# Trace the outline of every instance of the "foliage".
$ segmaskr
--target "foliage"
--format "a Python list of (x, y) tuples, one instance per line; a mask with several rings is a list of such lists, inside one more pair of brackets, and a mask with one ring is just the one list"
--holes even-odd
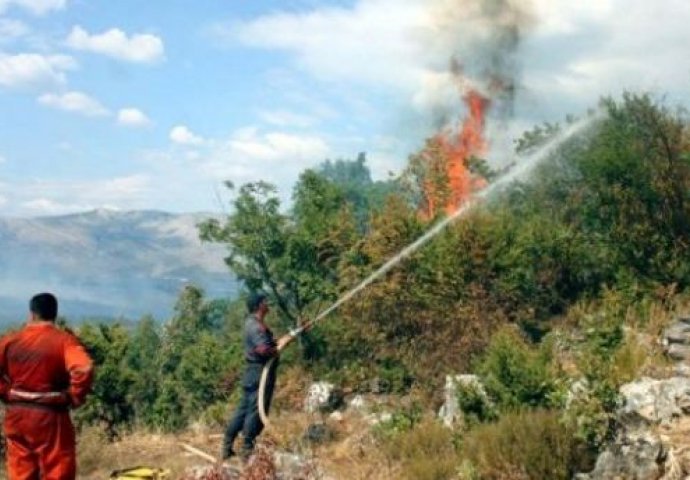
[(481, 386), (475, 383), (457, 384), (457, 394), (458, 406), (463, 413), (464, 420), (466, 425), (472, 425), (495, 420), (500, 416), (494, 403), (488, 396), (488, 395)]
[(489, 395), (501, 409), (506, 410), (524, 407), (548, 407), (551, 403), (551, 395), (556, 391), (556, 378), (552, 370), (548, 352), (532, 349), (517, 331), (511, 328), (504, 328), (496, 333), (492, 339), (482, 360), (477, 369)]
[(234, 211), (223, 226), (218, 220), (210, 220), (199, 226), (202, 240), (224, 243), (228, 246), (229, 254), (226, 261), (237, 277), (251, 289), (265, 288), (275, 301), (285, 326), (295, 325), (313, 303), (334, 298), (337, 281), (337, 265), (339, 256), (355, 241), (356, 231), (353, 217), (342, 190), (325, 178), (308, 169), (301, 176), (295, 188), (293, 215), (289, 216), (280, 212), (280, 204), (275, 187), (262, 182), (242, 186), (233, 204)]
[(391, 437), (410, 430), (414, 428), (422, 419), (423, 412), (419, 404), (415, 403), (411, 405), (400, 409), (388, 414), (380, 414), (383, 418), (374, 426), (374, 433), (381, 438)]
[(413, 428), (400, 429), (397, 434), (388, 436), (380, 440), (387, 457), (394, 461), (401, 463), (405, 478), (412, 480), (436, 480), (456, 478), (458, 460), (451, 431), (445, 428), (437, 421), (426, 418), (415, 424)]
[[(555, 151), (534, 182), (524, 186), (524, 196), (517, 208), (547, 208), (554, 217), (599, 241), (607, 247), (610, 264), (616, 277), (622, 279), (634, 277), (639, 282), (677, 283), (681, 287), (687, 286), (689, 281), (687, 260), (690, 246), (686, 240), (690, 232), (690, 205), (689, 201), (690, 169), (687, 153), (689, 148), (685, 121), (682, 116), (654, 103), (648, 95), (625, 94), (621, 102), (604, 98), (601, 108), (606, 114), (589, 136), (574, 139)], [(525, 135), (518, 144), (527, 149), (556, 133), (559, 128), (551, 126), (544, 132), (535, 131)]]
[[(239, 376), (241, 368), (240, 337), (233, 318), (228, 315), (234, 305), (205, 299), (203, 292), (195, 287), (187, 287), (180, 293), (173, 318), (161, 328), (152, 317), (143, 317), (132, 332), (119, 324), (84, 324), (77, 333), (93, 358), (97, 371), (94, 391), (85, 406), (77, 411), (77, 420), (80, 425), (100, 424), (112, 440), (125, 429), (138, 425), (172, 431), (182, 429), (191, 421), (195, 421), (210, 405), (227, 402), (235, 383), (227, 378), (230, 371), (233, 378)], [(211, 421), (217, 422), (216, 416), (210, 415)]]
[(621, 385), (635, 377), (643, 364), (638, 355), (633, 354), (635, 349), (634, 336), (625, 334), (625, 326), (628, 304), (624, 297), (613, 291), (607, 291), (603, 300), (587, 308), (577, 311), (578, 331), (583, 335), (576, 347), (576, 359), (578, 370), (582, 376), (576, 387), (572, 387), (564, 417), (571, 423), (576, 426), (575, 435), (592, 450), (596, 450), (615, 435), (615, 412), (620, 405), (618, 390)]
[(333, 161), (327, 160), (318, 167), (316, 171), (341, 189), (346, 200), (350, 204), (360, 231), (366, 231), (370, 218), (371, 213), (379, 210), (385, 202), (386, 197), (398, 190), (397, 182), (392, 180), (384, 181), (373, 181), (368, 167), (366, 163), (366, 153), (360, 153), (354, 161), (340, 159)]
[(570, 426), (561, 422), (558, 413), (540, 410), (508, 413), (495, 423), (480, 425), (463, 435), (460, 444), (461, 472), (464, 472), (463, 479), (503, 480), (514, 479), (534, 480), (549, 479), (570, 479), (583, 466), (582, 461), (589, 461), (580, 449)]
[(139, 423), (148, 424), (153, 423), (150, 406), (154, 404), (159, 394), (159, 373), (161, 360), (159, 352), (162, 346), (162, 341), (159, 327), (152, 317), (143, 317), (132, 333), (124, 359), (125, 368), (133, 372), (137, 372), (133, 376), (131, 385), (128, 394), (128, 400), (131, 404)]
[(127, 331), (119, 324), (109, 325), (100, 324), (95, 326), (85, 325), (79, 330), (79, 336), (85, 347), (92, 357), (96, 368), (96, 376), (92, 395), (89, 400), (78, 412), (77, 424), (101, 424), (105, 429), (110, 439), (114, 439), (117, 435), (119, 426), (131, 423), (134, 417), (134, 409), (129, 400), (130, 389), (134, 383), (134, 372), (126, 367), (124, 358), (129, 344), (129, 336)]
[[(445, 374), (476, 370), (496, 408), (480, 403), (477, 391), (459, 392), (460, 406), (473, 421), (457, 452), (451, 435), (413, 409), (399, 411), (378, 427), (379, 439), (410, 455), (408, 459), (397, 457), (418, 478), (448, 478), (456, 470), (482, 478), (563, 478), (614, 433), (613, 414), (618, 404), (617, 389), (649, 363), (649, 351), (628, 326), (659, 330), (659, 322), (642, 311), (649, 297), (667, 298), (690, 288), (690, 136), (684, 115), (656, 103), (648, 96), (627, 94), (619, 100), (603, 99), (600, 118), (586, 131), (554, 146), (534, 173), (467, 214), (378, 278), (368, 278), (440, 220), (424, 218), (421, 192), (428, 187), (421, 179), (439, 180), (434, 193), (444, 196), (442, 148), (433, 139), (409, 160), (406, 176), (393, 182), (373, 182), (363, 154), (355, 160), (328, 161), (300, 175), (290, 208), (282, 204), (276, 188), (262, 181), (240, 186), (228, 217), (200, 225), (201, 239), (224, 244), (228, 250), (227, 265), (248, 289), (267, 289), (275, 309), (269, 321), (279, 332), (303, 318), (311, 318), (366, 279), (368, 284), (300, 341), (305, 355), (287, 351), (282, 362), (290, 381), (277, 405), (293, 405), (305, 378), (328, 378), (355, 391), (367, 391), (376, 378), (394, 394), (421, 387), (431, 398)], [(220, 422), (242, 368), (241, 333), (245, 312), (242, 300), (208, 299), (201, 290), (190, 286), (181, 292), (173, 314), (161, 327), (148, 317), (131, 330), (121, 325), (84, 325), (79, 333), (96, 360), (98, 376), (94, 394), (78, 416), (80, 423), (105, 423), (111, 437), (132, 424), (177, 431), (203, 414), (209, 421)], [(527, 161), (574, 121), (567, 118), (565, 124), (545, 124), (525, 133), (516, 143), (515, 167)], [(490, 179), (495, 175), (481, 159), (470, 159), (468, 167)], [(443, 452), (437, 465), (412, 452), (415, 447), (421, 452)], [(569, 339), (549, 334), (565, 325), (575, 330)], [(568, 358), (553, 358), (554, 342), (562, 342), (560, 354)], [(580, 383), (565, 378), (564, 368)]]

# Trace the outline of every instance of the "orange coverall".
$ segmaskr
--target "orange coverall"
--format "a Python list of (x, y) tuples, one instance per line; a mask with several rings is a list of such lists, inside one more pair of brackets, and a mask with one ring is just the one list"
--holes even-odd
[(4, 424), (7, 447), (7, 471), (9, 480), (63, 480), (74, 479), (76, 475), (76, 461), (75, 434), (68, 409), (82, 405), (92, 385), (93, 373), (92, 361), (82, 345), (73, 335), (58, 328), (50, 322), (27, 323), (22, 330), (7, 335), (0, 340), (0, 397), (7, 405)]

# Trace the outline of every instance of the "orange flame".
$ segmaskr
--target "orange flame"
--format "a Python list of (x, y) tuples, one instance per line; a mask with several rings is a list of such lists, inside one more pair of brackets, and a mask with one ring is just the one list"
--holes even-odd
[[(425, 183), (426, 208), (423, 216), (430, 218), (436, 214), (440, 204), (447, 215), (453, 214), (474, 193), (486, 185), (486, 179), (474, 175), (469, 171), (467, 161), (473, 157), (480, 157), (487, 153), (488, 145), (484, 137), (485, 117), (486, 111), (489, 106), (489, 100), (477, 91), (471, 89), (462, 97), (468, 109), (468, 113), (457, 133), (448, 131), (442, 132), (436, 135), (431, 144), (438, 147), (439, 151), (435, 153), (446, 163), (440, 167), (447, 183), (447, 195), (441, 195), (440, 190), (433, 180), (426, 178)], [(433, 157), (434, 153), (427, 150), (423, 156), (427, 158)]]

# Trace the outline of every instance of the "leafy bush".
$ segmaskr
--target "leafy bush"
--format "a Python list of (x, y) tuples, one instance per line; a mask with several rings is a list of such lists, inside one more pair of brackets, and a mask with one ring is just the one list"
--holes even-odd
[(402, 408), (394, 412), (387, 418), (376, 424), (373, 429), (375, 435), (381, 438), (390, 438), (402, 433), (412, 430), (422, 419), (422, 410), (419, 404), (415, 403), (407, 407)]
[(536, 350), (529, 346), (522, 336), (513, 327), (505, 327), (497, 332), (492, 339), (483, 358), (478, 366), (477, 371), (483, 382), (490, 397), (494, 399), (499, 407), (504, 410), (509, 410), (514, 408), (547, 406), (551, 404), (551, 395), (556, 391), (556, 377), (552, 371), (549, 352)]
[(600, 300), (579, 305), (570, 312), (571, 321), (574, 321), (579, 337), (573, 346), (577, 369), (581, 377), (576, 386), (571, 386), (563, 418), (574, 426), (574, 435), (592, 451), (596, 451), (616, 433), (615, 413), (620, 404), (620, 396), (618, 392), (620, 386), (636, 377), (649, 360), (650, 352), (640, 342), (634, 326), (641, 323), (638, 318), (638, 312), (631, 310), (631, 305), (635, 305), (635, 299), (631, 299), (626, 292), (606, 290)]
[(470, 425), (477, 423), (496, 420), (498, 417), (498, 412), (493, 402), (489, 399), (487, 394), (479, 385), (470, 383), (463, 385), (457, 385), (457, 392), (458, 406), (463, 413), (466, 423)]

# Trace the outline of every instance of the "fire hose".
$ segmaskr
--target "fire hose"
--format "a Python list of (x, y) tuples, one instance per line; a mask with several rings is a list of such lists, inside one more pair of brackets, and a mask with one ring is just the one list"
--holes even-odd
[[(320, 313), (313, 319), (291, 330), (288, 335), (293, 339), (316, 324), (368, 286), (391, 269), (401, 261), (413, 253), (447, 226), (462, 216), (474, 206), (475, 202), (471, 199), (450, 215), (441, 220), (423, 235), (402, 250), (372, 273), (356, 286), (342, 296), (329, 307)], [(266, 428), (270, 425), (265, 407), (265, 391), (269, 372), (275, 362), (275, 357), (269, 360), (264, 367), (260, 379), (257, 400), (260, 419)], [(484, 195), (486, 190), (475, 196), (480, 197)]]
[[(265, 428), (269, 428), (270, 424), (265, 406), (265, 391), (269, 373), (275, 362), (277, 357), (271, 357), (263, 367), (260, 379), (257, 400), (259, 416)], [(315, 321), (310, 321), (297, 328), (290, 330), (289, 334), (291, 340), (295, 338), (300, 334), (311, 327)], [(278, 349), (278, 353), (283, 349), (284, 347)]]
[[(560, 145), (575, 135), (581, 132), (593, 124), (603, 116), (599, 111), (571, 125), (514, 168), (487, 187), (474, 195), (454, 212), (440, 221), (429, 230), (390, 259), (312, 320), (292, 329), (288, 334), (291, 340), (310, 328), (353, 297), (370, 284), (390, 270), (402, 260), (412, 254), (428, 241), (465, 214), (478, 202), (504, 186), (526, 175), (530, 172)], [(267, 362), (263, 369), (260, 380), (257, 400), (260, 419), (267, 428), (269, 423), (265, 408), (265, 390), (269, 372), (275, 361), (275, 356)], [(279, 351), (287, 345), (289, 341), (279, 349)]]

